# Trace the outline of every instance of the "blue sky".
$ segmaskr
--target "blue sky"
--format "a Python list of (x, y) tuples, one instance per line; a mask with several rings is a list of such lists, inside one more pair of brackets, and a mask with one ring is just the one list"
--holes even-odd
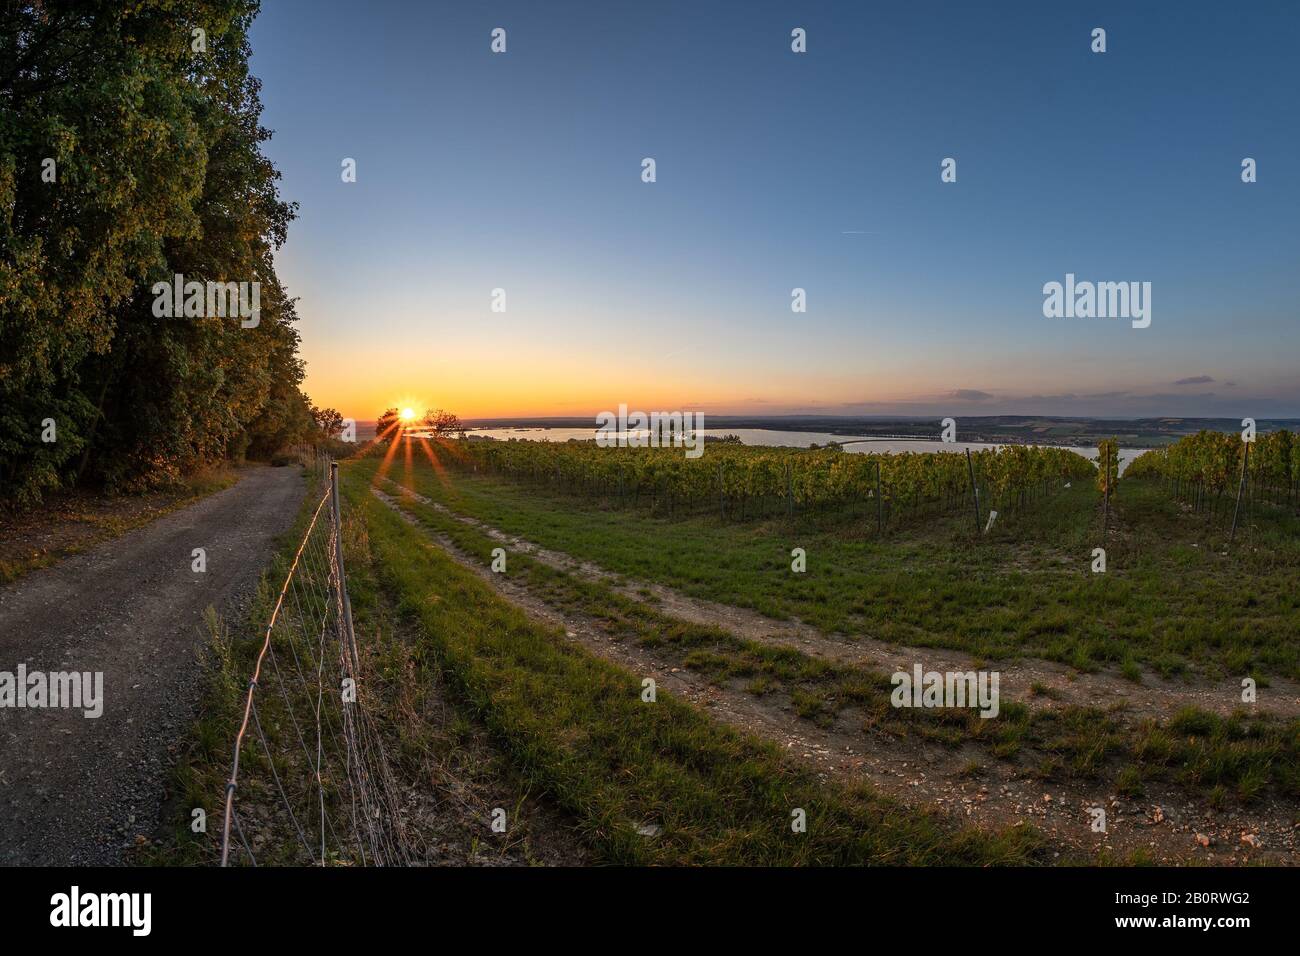
[[(448, 3), (267, 0), (251, 37), (283, 193), (302, 212), (277, 263), (299, 305), (312, 399), (364, 419), (395, 403), (450, 407), (464, 415), (589, 414), (612, 407), (700, 408), (717, 413), (1212, 415), (1300, 416), (1300, 182), (1292, 165), (1300, 152), (1300, 5), (1203, 3)], [(1044, 318), (1042, 286), (1070, 272), (1082, 280), (1152, 282), (1152, 326), (1134, 330), (1126, 320)], [(1257, 159), (1258, 183), (1241, 183), (1242, 157)], [(790, 312), (791, 288), (807, 289), (808, 312)], [(491, 289), (506, 288), (508, 312), (489, 311)], [(792, 28), (807, 29), (807, 54), (790, 51)], [(1090, 52), (1092, 28), (1107, 29), (1107, 53)], [(492, 28), (507, 30), (507, 53), (489, 51)], [(342, 158), (357, 159), (357, 183), (340, 181)], [(944, 157), (957, 159), (957, 183), (939, 181)], [(642, 157), (656, 159), (658, 182), (641, 182)]]

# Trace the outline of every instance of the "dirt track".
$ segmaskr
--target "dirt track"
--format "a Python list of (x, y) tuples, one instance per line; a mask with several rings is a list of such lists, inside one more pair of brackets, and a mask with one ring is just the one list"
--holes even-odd
[[(103, 672), (103, 715), (87, 719), (80, 710), (0, 708), (0, 864), (112, 865), (122, 862), (124, 848), (157, 826), (171, 749), (194, 714), (200, 670), (198, 652), (207, 640), (202, 613), (211, 605), (225, 619), (236, 619), (245, 612), (259, 577), (271, 556), (276, 536), (290, 527), (306, 485), (299, 468), (249, 468), (236, 485), (153, 523), (0, 588), (0, 670)], [(206, 573), (191, 570), (193, 548), (206, 549)], [(221, 815), (209, 807), (210, 822)]]

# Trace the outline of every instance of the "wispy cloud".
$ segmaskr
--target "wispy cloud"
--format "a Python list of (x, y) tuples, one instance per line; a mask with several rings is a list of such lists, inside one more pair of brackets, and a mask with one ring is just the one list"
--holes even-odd
[(1123, 398), (1128, 396), (1132, 393), (1126, 390), (1120, 390), (1116, 391), (1111, 391), (1085, 394), (1083, 398), (1092, 400), (1107, 400)]
[(1208, 375), (1198, 375), (1180, 379), (1173, 382), (1175, 386), (1199, 385), (1213, 383), (1215, 379)]

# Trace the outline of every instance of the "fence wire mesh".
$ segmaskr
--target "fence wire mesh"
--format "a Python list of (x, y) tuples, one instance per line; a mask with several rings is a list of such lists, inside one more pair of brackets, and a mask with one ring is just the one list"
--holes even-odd
[(366, 690), (352, 625), (341, 546), (342, 522), (335, 466), (294, 556), (269, 619), (246, 692), (225, 798), (221, 853), (221, 865), (407, 865), (409, 861), (395, 785), (376, 726), (366, 708)]

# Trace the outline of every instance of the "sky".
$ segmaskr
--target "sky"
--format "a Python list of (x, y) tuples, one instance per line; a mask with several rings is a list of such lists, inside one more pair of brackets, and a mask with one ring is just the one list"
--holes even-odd
[[(448, 408), (466, 418), (594, 414), (605, 409), (699, 410), (716, 414), (866, 414), (1300, 417), (1300, 3), (1176, 2), (634, 3), (266, 0), (251, 39), (283, 197), (300, 205), (276, 269), (298, 303), (308, 395), (354, 419), (374, 419), (385, 407)], [(1151, 283), (1150, 327), (1115, 318), (1044, 317), (1044, 284), (1075, 281)], [(806, 30), (806, 54), (791, 51), (793, 29)], [(807, 312), (792, 312), (792, 289), (805, 289)], [(1257, 182), (1241, 182), (1245, 157), (1256, 160)], [(1095, 27), (1106, 29), (1106, 53), (1091, 51)], [(956, 160), (956, 182), (941, 182), (941, 162)], [(496, 27), (506, 30), (506, 53), (491, 52)], [(506, 312), (492, 312), (493, 289), (505, 289)], [(356, 182), (342, 181), (343, 159), (356, 160)], [(642, 182), (644, 158), (654, 158), (656, 182)]]

